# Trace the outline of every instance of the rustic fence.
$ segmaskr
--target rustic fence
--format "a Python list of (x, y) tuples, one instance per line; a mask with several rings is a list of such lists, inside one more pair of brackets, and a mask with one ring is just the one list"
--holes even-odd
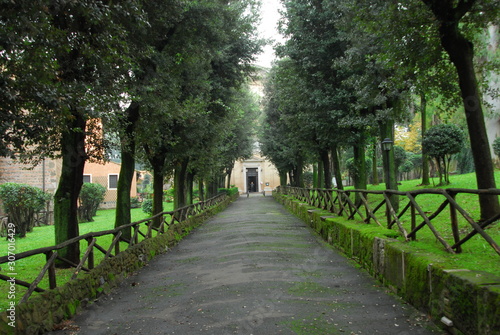
[[(71, 280), (75, 279), (81, 271), (89, 272), (96, 266), (94, 254), (96, 250), (100, 252), (104, 255), (102, 261), (108, 258), (116, 256), (120, 251), (120, 242), (125, 242), (128, 248), (138, 243), (143, 240), (158, 236), (166, 232), (168, 228), (187, 219), (223, 202), (227, 197), (226, 193), (222, 193), (207, 200), (183, 207), (173, 211), (163, 212), (149, 218), (118, 227), (114, 229), (97, 232), (91, 232), (71, 239), (55, 246), (45, 247), (27, 251), (12, 255), (7, 255), (0, 258), (0, 265), (13, 261), (44, 254), (46, 258), (46, 263), (35, 280), (30, 283), (17, 278), (15, 278), (15, 284), (28, 288), (28, 290), (18, 303), (26, 302), (33, 292), (42, 292), (46, 291), (38, 286), (46, 274), (48, 274), (49, 288), (53, 289), (57, 287), (57, 283), (55, 263), (58, 260), (73, 267), (72, 272)], [(79, 243), (82, 241), (87, 241), (87, 247), (78, 265), (63, 258), (58, 255), (58, 251), (75, 243)], [(111, 244), (105, 247), (97, 244), (97, 238), (108, 235), (113, 235)], [(131, 238), (127, 239), (122, 236), (124, 230), (131, 228)], [(0, 280), (11, 281), (12, 278), (0, 273)]]
[[(340, 216), (344, 216), (351, 220), (357, 218), (368, 224), (372, 221), (383, 227), (382, 220), (386, 222), (386, 227), (390, 229), (396, 226), (400, 234), (404, 237), (405, 241), (415, 240), (418, 232), (427, 227), (449, 253), (462, 253), (462, 245), (478, 234), (500, 255), (500, 247), (485, 229), (500, 219), (500, 213), (483, 221), (476, 220), (458, 203), (457, 198), (458, 194), (496, 196), (500, 195), (500, 189), (477, 190), (469, 189), (423, 189), (405, 192), (392, 190), (376, 191), (360, 190), (310, 189), (284, 186), (279, 186), (276, 191), (281, 194), (293, 196), (298, 200)], [(443, 216), (447, 207), (449, 207), (449, 222), (453, 243), (443, 236), (442, 230), (432, 222), (439, 216)], [(436, 208), (431, 211), (424, 210), (416, 200), (417, 196), (425, 194), (430, 195), (437, 195), (439, 200), (435, 201)], [(402, 202), (396, 207), (391, 199), (397, 196)], [(459, 220), (467, 222), (467, 229), (460, 229)], [(374, 198), (378, 197), (378, 201), (368, 201), (369, 196)], [(381, 215), (379, 210), (384, 211)]]

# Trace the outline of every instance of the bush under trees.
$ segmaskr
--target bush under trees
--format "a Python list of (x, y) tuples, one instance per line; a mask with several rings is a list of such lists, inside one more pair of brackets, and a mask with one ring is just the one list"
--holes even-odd
[(151, 199), (145, 199), (142, 203), (142, 211), (145, 213), (149, 215), (152, 215), (153, 213), (153, 200)]
[(105, 187), (99, 184), (95, 183), (84, 183), (80, 192), (79, 201), (78, 214), (80, 222), (92, 222), (94, 217), (101, 202), (104, 200), (106, 189)]
[(36, 214), (45, 208), (47, 202), (50, 198), (49, 194), (45, 193), (39, 188), (24, 184), (10, 183), (7, 183), (0, 185), (0, 200), (2, 201), (4, 210), (7, 214), (10, 222), (15, 225), (16, 236), (25, 237), (27, 232), (31, 232), (35, 224), (35, 218)]
[(439, 176), (439, 185), (447, 185), (450, 183), (449, 178), (449, 169), (452, 157), (454, 154), (459, 153), (464, 145), (465, 137), (464, 132), (457, 126), (453, 124), (441, 124), (432, 127), (424, 134), (423, 138), (422, 145), (427, 154), (435, 160), (437, 164)]
[(496, 137), (492, 144), (492, 145), (494, 153), (497, 157), (500, 157), (500, 137)]

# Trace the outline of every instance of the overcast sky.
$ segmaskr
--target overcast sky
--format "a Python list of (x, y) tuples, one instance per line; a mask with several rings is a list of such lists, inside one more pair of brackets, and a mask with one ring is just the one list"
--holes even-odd
[[(261, 37), (266, 39), (271, 38), (275, 40), (275, 42), (282, 40), (280, 36), (277, 31), (277, 26), (280, 15), (279, 14), (278, 9), (281, 8), (280, 0), (262, 0), (261, 19), (261, 23), (259, 27), (259, 32)], [(271, 67), (271, 61), (275, 59), (273, 47), (272, 45), (268, 45), (264, 47), (264, 52), (258, 56), (256, 64), (267, 67)]]

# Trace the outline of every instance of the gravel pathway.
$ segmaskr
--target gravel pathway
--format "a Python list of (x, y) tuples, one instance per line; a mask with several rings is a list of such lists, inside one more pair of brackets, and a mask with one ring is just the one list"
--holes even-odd
[(253, 194), (248, 199), (245, 195), (194, 231), (169, 252), (157, 257), (136, 274), (130, 277), (111, 294), (102, 297), (68, 323), (71, 327), (51, 334), (313, 334), (441, 334), (423, 315), (391, 294), (376, 281), (321, 240), (300, 220), (288, 212), (271, 197)]

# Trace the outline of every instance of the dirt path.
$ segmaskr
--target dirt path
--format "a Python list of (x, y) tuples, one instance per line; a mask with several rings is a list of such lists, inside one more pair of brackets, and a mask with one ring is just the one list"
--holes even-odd
[(167, 253), (156, 258), (138, 273), (126, 280), (116, 292), (101, 298), (72, 320), (75, 330), (57, 331), (52, 334), (281, 334), (440, 334), (421, 314), (391, 295), (374, 280), (320, 240), (298, 219), (269, 197), (253, 195), (248, 198), (244, 195), (224, 211), (204, 224)]

